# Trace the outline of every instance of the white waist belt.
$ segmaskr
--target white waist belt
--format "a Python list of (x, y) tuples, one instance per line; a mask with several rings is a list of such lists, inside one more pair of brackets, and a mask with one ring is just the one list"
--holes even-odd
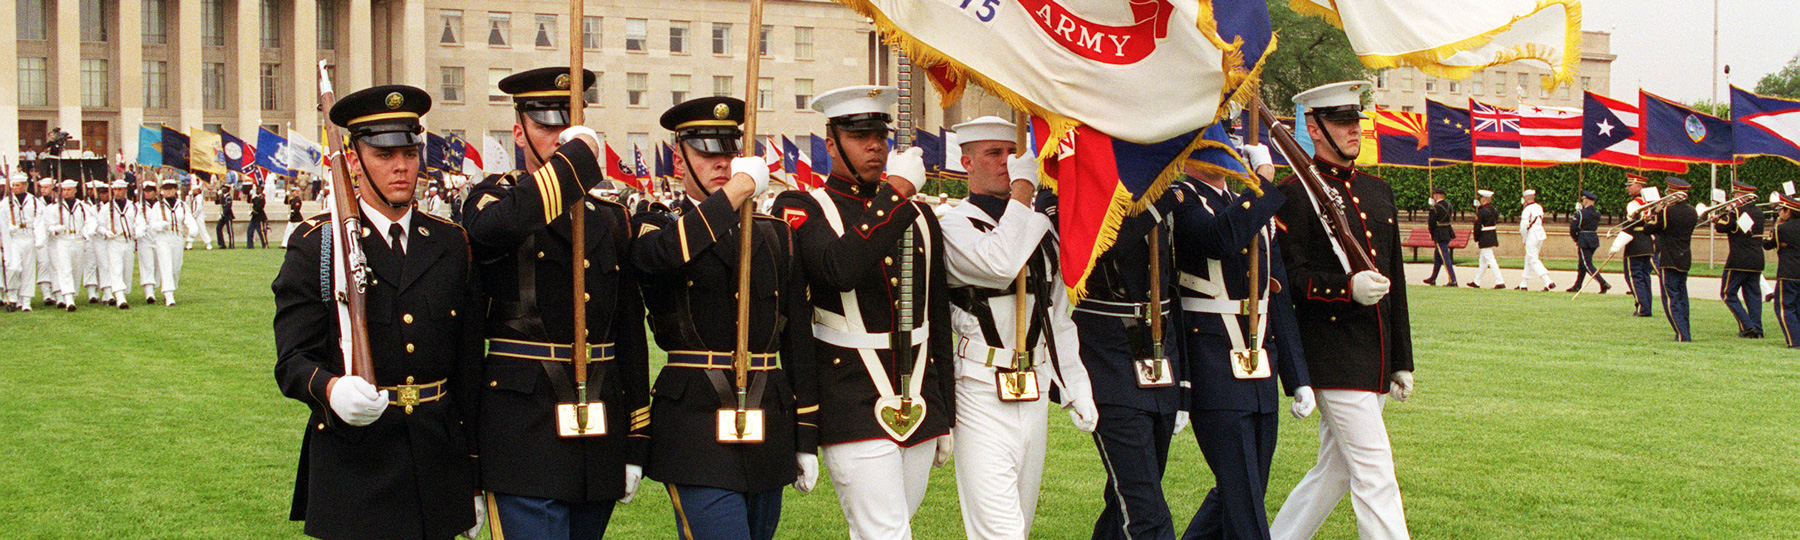
[[(822, 309), (814, 308), (815, 320), (813, 327), (814, 338), (836, 346), (853, 349), (870, 349), (885, 350), (892, 347), (891, 337), (892, 333), (875, 333), (844, 330), (848, 323), (842, 316)], [(914, 346), (922, 345), (929, 335), (929, 322), (911, 331), (909, 343)]]
[[(1183, 311), (1228, 315), (1247, 315), (1251, 312), (1247, 308), (1247, 300), (1237, 300), (1191, 297), (1185, 296), (1180, 299)], [(1265, 296), (1259, 304), (1258, 313), (1266, 313), (1267, 298)]]

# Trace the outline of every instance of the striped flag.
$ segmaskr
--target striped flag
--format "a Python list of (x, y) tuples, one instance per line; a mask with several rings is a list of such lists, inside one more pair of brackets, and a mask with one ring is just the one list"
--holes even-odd
[(819, 185), (812, 172), (811, 162), (807, 154), (788, 137), (784, 135), (782, 139), (784, 150), (784, 167), (789, 170), (794, 180), (793, 185), (794, 189), (810, 189)]
[(1521, 104), (1518, 111), (1519, 125), (1520, 157), (1525, 162), (1534, 164), (1579, 162), (1581, 158), (1582, 140), (1582, 111), (1570, 108), (1548, 107)]
[(1625, 102), (1591, 92), (1585, 92), (1583, 118), (1583, 142), (1582, 157), (1585, 161), (1608, 164), (1624, 167), (1650, 169), (1685, 174), (1686, 163), (1664, 160), (1641, 158), (1641, 150), (1644, 134), (1641, 128), (1641, 110), (1637, 104)]
[(634, 171), (637, 178), (637, 185), (644, 189), (652, 194), (655, 194), (655, 184), (651, 180), (651, 172), (644, 159), (642, 150), (637, 144), (633, 144)]
[(1471, 120), (1472, 124), (1471, 137), (1473, 144), (1473, 161), (1481, 164), (1520, 165), (1519, 117), (1515, 109), (1493, 106), (1471, 99), (1470, 104)]

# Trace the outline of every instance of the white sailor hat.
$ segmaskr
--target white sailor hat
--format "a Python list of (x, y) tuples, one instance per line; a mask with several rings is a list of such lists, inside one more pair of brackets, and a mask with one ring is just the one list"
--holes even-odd
[(93, 189), (104, 189), (107, 185), (105, 182), (97, 180), (89, 180), (86, 184), (88, 188)]
[(1371, 87), (1369, 81), (1346, 81), (1318, 86), (1295, 95), (1293, 99), (1296, 104), (1305, 106), (1309, 114), (1331, 121), (1348, 123), (1367, 116), (1362, 114), (1361, 95)]
[(953, 126), (952, 128), (958, 136), (961, 145), (982, 141), (991, 141), (1012, 142), (1016, 141), (1016, 124), (996, 116), (984, 116), (974, 120)]
[(157, 188), (156, 181), (147, 179), (142, 182), (140, 187), (145, 188)]
[(65, 180), (60, 183), (59, 187), (63, 189), (68, 189), (75, 188), (79, 185), (77, 181), (70, 179), (72, 180)]
[(51, 187), (56, 185), (56, 183), (53, 179), (46, 177), (38, 179), (38, 185), (45, 187)]
[(1483, 189), (1476, 192), (1481, 197), (1491, 197), (1494, 195), (1494, 191)]
[(23, 172), (16, 172), (10, 176), (10, 183), (29, 183), (29, 176)]
[(886, 130), (891, 116), (888, 111), (898, 102), (899, 94), (897, 87), (889, 86), (858, 85), (835, 89), (816, 96), (809, 107), (827, 116), (829, 124), (848, 131)]
[(160, 183), (160, 187), (171, 187), (178, 186), (179, 184), (178, 180), (172, 176), (163, 179)]
[(111, 182), (109, 187), (113, 189), (128, 189), (129, 185), (128, 183), (121, 179), (122, 180), (115, 180)]
[(1533, 189), (1527, 189), (1520, 195), (1525, 196), (1534, 196), (1538, 193)]

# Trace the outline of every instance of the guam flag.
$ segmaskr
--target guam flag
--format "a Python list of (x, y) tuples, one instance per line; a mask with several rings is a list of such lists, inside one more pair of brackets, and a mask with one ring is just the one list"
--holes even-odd
[(1699, 112), (1680, 104), (1640, 90), (1640, 105), (1644, 114), (1645, 136), (1644, 156), (1695, 162), (1727, 164), (1733, 162), (1734, 140), (1731, 122)]
[(1739, 157), (1758, 155), (1778, 156), (1800, 164), (1800, 100), (1793, 100), (1763, 96), (1732, 86), (1732, 97), (1733, 133), (1735, 137), (1735, 154)]

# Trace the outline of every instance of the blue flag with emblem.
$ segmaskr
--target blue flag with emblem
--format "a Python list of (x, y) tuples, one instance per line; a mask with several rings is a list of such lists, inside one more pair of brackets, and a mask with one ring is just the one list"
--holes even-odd
[(913, 145), (921, 148), (923, 152), (922, 157), (928, 179), (935, 179), (940, 176), (942, 171), (945, 167), (946, 153), (945, 143), (942, 137), (935, 135), (923, 130), (915, 129)]
[(424, 155), (424, 169), (429, 170), (436, 170), (441, 171), (447, 169), (446, 159), (448, 147), (448, 141), (439, 135), (427, 132), (427, 138), (426, 151)]
[(465, 148), (466, 142), (458, 135), (451, 133), (445, 137), (447, 142), (445, 156), (445, 170), (457, 174), (462, 174), (463, 165), (465, 158)]
[(1649, 93), (1640, 91), (1644, 119), (1645, 141), (1644, 156), (1684, 161), (1710, 163), (1729, 163), (1733, 162), (1734, 142), (1732, 123)]
[(1733, 86), (1731, 92), (1735, 156), (1742, 157), (1761, 155), (1777, 156), (1800, 164), (1800, 100), (1784, 99), (1759, 95)]
[(162, 165), (187, 172), (190, 168), (189, 159), (189, 136), (181, 132), (163, 125), (161, 130), (162, 152)]
[(140, 126), (139, 145), (136, 161), (137, 164), (154, 167), (162, 166), (162, 158), (160, 149), (161, 143), (161, 130)]
[(260, 128), (256, 148), (255, 165), (275, 174), (285, 176), (292, 176), (293, 174), (285, 160), (287, 140), (274, 134), (265, 128)]

